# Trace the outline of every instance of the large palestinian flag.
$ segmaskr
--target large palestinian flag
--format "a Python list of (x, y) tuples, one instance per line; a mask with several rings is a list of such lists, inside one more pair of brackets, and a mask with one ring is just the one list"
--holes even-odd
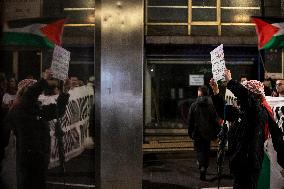
[(61, 38), (63, 33), (63, 29), (65, 21), (65, 19), (43, 18), (36, 19), (26, 19), (11, 21), (6, 24), (3, 29), (3, 34), (1, 39), (0, 44), (6, 46), (24, 46), (40, 48), (52, 48), (56, 45), (61, 45)]
[[(257, 189), (283, 189), (284, 187), (284, 175), (282, 176), (284, 172), (283, 168), (278, 164), (277, 159), (277, 153), (274, 148), (273, 145), (272, 140), (266, 133), (265, 138), (266, 140), (264, 146), (264, 159), (263, 161), (261, 173), (259, 178), (258, 183)], [(276, 121), (278, 124), (281, 128), (284, 120), (284, 116), (281, 110), (284, 106), (284, 98), (280, 97), (270, 97), (266, 96), (266, 99), (268, 103), (272, 108), (272, 113)]]
[(259, 49), (281, 48), (284, 47), (284, 18), (266, 17), (252, 17), (252, 21), (256, 24), (256, 30), (258, 37), (258, 45)]

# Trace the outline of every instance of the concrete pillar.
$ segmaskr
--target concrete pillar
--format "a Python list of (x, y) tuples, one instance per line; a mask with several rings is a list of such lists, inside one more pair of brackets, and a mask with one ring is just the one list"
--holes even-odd
[(142, 140), (143, 118), (143, 59), (144, 55), (143, 50), (144, 46), (143, 19), (143, 7), (144, 5), (142, 0), (96, 0), (96, 7), (95, 52), (95, 73), (96, 77), (95, 108), (95, 163), (96, 167), (95, 172), (96, 183), (95, 184), (97, 189), (142, 189)]

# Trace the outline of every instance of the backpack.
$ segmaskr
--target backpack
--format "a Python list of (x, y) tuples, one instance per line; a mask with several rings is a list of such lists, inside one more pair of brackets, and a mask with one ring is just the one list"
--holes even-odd
[(195, 119), (195, 126), (198, 130), (202, 138), (203, 138), (209, 141), (212, 140), (216, 139), (218, 134), (220, 130), (219, 118), (216, 111), (212, 101), (211, 98), (208, 98), (208, 102), (206, 105), (197, 103), (195, 109), (194, 113)]

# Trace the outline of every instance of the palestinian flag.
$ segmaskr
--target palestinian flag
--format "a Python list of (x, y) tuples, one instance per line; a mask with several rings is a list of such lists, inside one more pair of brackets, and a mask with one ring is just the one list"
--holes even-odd
[(63, 29), (66, 19), (42, 18), (36, 19), (25, 19), (10, 21), (4, 26), (3, 30), (3, 34), (1, 39), (0, 44), (6, 46), (23, 46), (41, 48), (52, 48), (56, 45), (61, 45), (61, 37), (63, 33)]
[(281, 48), (284, 47), (284, 18), (266, 17), (252, 17), (252, 21), (256, 24), (256, 30), (258, 37), (258, 45), (259, 49)]
[[(280, 189), (284, 188), (284, 177), (282, 176), (283, 168), (278, 164), (277, 159), (277, 153), (274, 148), (273, 145), (272, 140), (269, 136), (268, 127), (265, 132), (265, 141), (266, 139), (264, 146), (264, 159), (262, 165), (262, 169), (259, 177), (257, 189)], [(284, 99), (273, 97), (268, 97), (267, 95), (266, 99), (269, 105), (273, 108), (268, 110), (270, 114), (274, 117), (276, 122), (279, 124), (279, 120), (282, 121), (284, 120), (279, 119), (275, 116), (274, 115), (278, 114), (277, 111), (283, 108), (281, 107), (284, 106)], [(275, 105), (278, 106), (278, 107), (275, 107)], [(279, 108), (280, 105), (281, 108)]]

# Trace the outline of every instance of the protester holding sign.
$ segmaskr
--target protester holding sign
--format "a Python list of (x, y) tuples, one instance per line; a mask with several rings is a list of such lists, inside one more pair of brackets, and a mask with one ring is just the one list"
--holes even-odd
[[(231, 124), (228, 135), (228, 149), (230, 157), (230, 170), (234, 177), (234, 189), (256, 189), (258, 180), (262, 166), (264, 155), (264, 147), (265, 135), (267, 135), (268, 111), (266, 110), (271, 110), (265, 100), (264, 89), (263, 85), (261, 82), (254, 80), (246, 81), (241, 84), (237, 81), (232, 80), (230, 70), (225, 69), (225, 79), (227, 82), (227, 88), (239, 99), (239, 106), (237, 107), (228, 104), (225, 109), (226, 118)], [(215, 106), (218, 106), (218, 103), (214, 103)], [(217, 88), (214, 86), (213, 90)]]
[(69, 94), (61, 93), (57, 100), (57, 104), (41, 105), (38, 99), (39, 95), (43, 93), (44, 90), (48, 88), (53, 73), (50, 70), (46, 70), (43, 78), (39, 81), (28, 79), (22, 80), (18, 85), (17, 97), (13, 105), (6, 118), (6, 126), (14, 130), (16, 137), (16, 156), (17, 178), (17, 189), (44, 189), (45, 187), (46, 176), (50, 155), (50, 129), (48, 125), (48, 120), (56, 119), (58, 115), (63, 115), (65, 111), (66, 105), (68, 102)]

